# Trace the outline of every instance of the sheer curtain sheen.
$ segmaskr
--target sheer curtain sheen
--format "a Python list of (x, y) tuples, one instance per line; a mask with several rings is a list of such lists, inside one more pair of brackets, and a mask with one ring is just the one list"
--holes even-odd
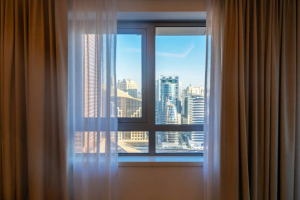
[(115, 65), (116, 47), (116, 4), (115, 0), (69, 0), (69, 108), (69, 156), (69, 181), (71, 198), (76, 199), (116, 199), (116, 184), (114, 183), (118, 163), (117, 158), (117, 127), (116, 104), (116, 81), (115, 77), (116, 73)]
[[(300, 199), (300, 2), (296, 0), (255, 0), (251, 1), (241, 0), (208, 0), (208, 24), (211, 31), (207, 33), (211, 40), (211, 63), (207, 65), (210, 75), (210, 85), (205, 131), (206, 129), (206, 157), (204, 165), (206, 199)], [(215, 192), (219, 192), (219, 196), (216, 196)], [(215, 85), (222, 86), (216, 88)]]
[(206, 64), (205, 97), (205, 111), (204, 134), (204, 199), (220, 199), (220, 140), (221, 106), (222, 98), (221, 92), (222, 90), (222, 52), (223, 32), (221, 23), (223, 15), (222, 7), (223, 5), (222, 1), (214, 0), (207, 0), (206, 5), (207, 13), (206, 17), (207, 19), (206, 23), (207, 29), (206, 35), (207, 45)]

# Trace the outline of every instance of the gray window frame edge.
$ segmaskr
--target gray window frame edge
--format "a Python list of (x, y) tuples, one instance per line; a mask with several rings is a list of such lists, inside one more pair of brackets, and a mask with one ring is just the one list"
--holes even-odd
[(199, 156), (195, 155), (197, 156), (124, 156), (118, 157), (118, 166), (121, 167), (203, 167), (203, 156)]
[[(118, 33), (124, 33), (128, 32), (135, 33), (134, 30), (144, 30), (142, 42), (142, 100), (143, 98), (142, 107), (142, 118), (138, 119), (132, 119), (128, 118), (122, 119), (118, 118), (118, 131), (147, 131), (149, 134), (149, 153), (118, 153), (119, 156), (203, 156), (203, 153), (155, 153), (155, 132), (162, 131), (203, 131), (203, 125), (156, 125), (155, 122), (155, 27), (206, 27), (206, 21), (184, 22), (155, 22), (157, 21), (142, 22), (122, 21), (117, 24)], [(143, 116), (145, 112), (146, 116)]]

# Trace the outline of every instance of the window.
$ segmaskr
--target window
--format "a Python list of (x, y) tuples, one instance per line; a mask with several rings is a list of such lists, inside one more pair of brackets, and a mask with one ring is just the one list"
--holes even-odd
[(118, 139), (119, 143), (118, 147), (119, 155), (198, 155), (203, 153), (204, 96), (205, 70), (206, 46), (206, 29), (204, 24), (196, 23), (118, 23), (117, 50), (117, 61), (116, 65), (117, 75), (116, 79), (117, 85), (118, 103), (117, 107), (118, 113), (119, 126)]
[(201, 35), (205, 29), (200, 27), (156, 27), (155, 46), (155, 61), (156, 82), (155, 93), (156, 97), (155, 102), (156, 107), (155, 110), (156, 124), (204, 124), (204, 101), (205, 65), (205, 36)]
[(117, 44), (118, 42), (116, 59), (117, 73), (117, 112), (118, 118), (142, 118), (142, 82), (141, 84), (142, 76), (142, 48), (142, 34), (125, 34), (119, 33), (117, 36)]

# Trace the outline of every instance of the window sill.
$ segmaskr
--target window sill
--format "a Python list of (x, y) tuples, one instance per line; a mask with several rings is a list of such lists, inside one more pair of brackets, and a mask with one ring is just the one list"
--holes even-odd
[(119, 156), (118, 159), (119, 167), (202, 167), (203, 165), (203, 156)]

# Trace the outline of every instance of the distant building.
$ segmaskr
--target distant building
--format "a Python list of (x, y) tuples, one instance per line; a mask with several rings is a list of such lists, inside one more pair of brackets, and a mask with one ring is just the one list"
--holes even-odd
[[(162, 76), (162, 74), (156, 82), (156, 123), (159, 124), (181, 124), (181, 104), (179, 96), (180, 96), (180, 86), (179, 77), (177, 76)], [(167, 143), (178, 144), (178, 132), (166, 132), (166, 141)]]
[(201, 151), (203, 151), (204, 147), (204, 136), (203, 131), (193, 131), (191, 132), (191, 136), (192, 137), (188, 138), (189, 147), (190, 146), (197, 149)]
[(202, 95), (194, 94), (189, 94), (187, 99), (188, 103), (187, 102), (188, 106), (187, 114), (188, 124), (204, 124), (204, 98)]
[(147, 132), (141, 131), (119, 131), (118, 134), (118, 141), (130, 141), (128, 142), (137, 141), (144, 141), (148, 140)]
[(183, 97), (190, 93), (191, 94), (196, 94), (204, 96), (204, 87), (194, 87), (190, 85), (191, 86), (189, 86), (185, 89), (183, 89), (182, 96)]
[(134, 81), (130, 79), (126, 79), (121, 80), (118, 80), (117, 85), (117, 89), (119, 89), (123, 91), (128, 93), (131, 97), (136, 98), (138, 98), (137, 85), (138, 84)]
[(142, 116), (142, 100), (140, 99), (134, 98), (127, 93), (119, 89), (117, 89), (117, 117), (119, 117), (138, 118)]
[(166, 119), (165, 124), (181, 124), (180, 119), (180, 114), (177, 113), (177, 110), (175, 105), (169, 102), (167, 102), (165, 108), (166, 108), (165, 111), (166, 112), (165, 117)]
[(204, 139), (203, 131), (193, 131), (191, 135), (191, 138), (194, 144), (195, 146), (195, 144), (199, 146), (203, 145)]
[(84, 117), (97, 117), (97, 106), (98, 108), (97, 101), (97, 68), (95, 56), (95, 52), (96, 47), (95, 36), (94, 34), (85, 34), (84, 38), (85, 42), (85, 47), (84, 52), (85, 50), (84, 65)]
[[(177, 76), (170, 76), (168, 77), (164, 76), (160, 76), (159, 81), (157, 84), (159, 91), (160, 92), (156, 92), (156, 95), (159, 95), (158, 101), (156, 106), (160, 106), (160, 107), (159, 111), (157, 108), (157, 118), (159, 119), (158, 123), (161, 124), (166, 124), (169, 119), (167, 119), (167, 104), (169, 105), (171, 104), (175, 106), (176, 110), (177, 113), (181, 113), (181, 103), (179, 97), (179, 77)], [(181, 122), (181, 118), (179, 121)]]
[(155, 113), (156, 117), (155, 118), (155, 122), (156, 124), (160, 124), (161, 122), (161, 94), (160, 96), (161, 92), (160, 85), (160, 80), (156, 80), (155, 83), (155, 88), (156, 86), (155, 91)]
[(204, 88), (202, 87), (194, 87), (190, 86), (183, 90), (182, 95), (182, 101), (183, 99), (182, 108), (182, 113), (183, 121), (188, 124), (199, 124), (204, 123)]
[[(166, 124), (181, 124), (181, 115), (177, 113), (177, 111), (176, 106), (172, 104), (169, 102), (167, 102), (166, 107)], [(174, 143), (178, 144), (178, 132), (166, 132), (166, 142)]]
[(97, 133), (95, 132), (90, 132), (84, 131), (86, 132), (76, 132), (75, 135), (75, 153), (96, 153), (97, 151)]

